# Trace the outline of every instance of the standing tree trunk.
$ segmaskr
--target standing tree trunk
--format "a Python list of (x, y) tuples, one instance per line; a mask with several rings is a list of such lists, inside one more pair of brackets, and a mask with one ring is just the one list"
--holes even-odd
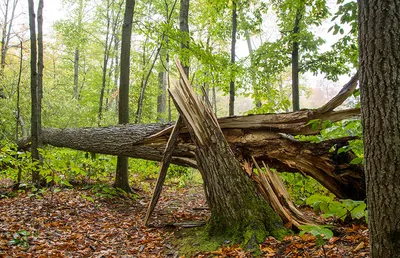
[(182, 69), (180, 72), (182, 77), (181, 86), (171, 91), (176, 106), (183, 118), (196, 148), (195, 154), (198, 166), (203, 178), (206, 198), (211, 211), (211, 215), (208, 225), (209, 233), (213, 236), (217, 235), (231, 238), (244, 244), (249, 248), (254, 248), (258, 242), (264, 241), (265, 237), (269, 234), (277, 236), (279, 230), (283, 228), (279, 217), (257, 192), (255, 185), (243, 170), (240, 164), (234, 155), (219, 126), (217, 120), (210, 107), (201, 102), (199, 98), (195, 96)]
[[(16, 7), (18, 2), (18, 0), (14, 0), (13, 2), (10, 20), (8, 20), (9, 16), (10, 0), (6, 0), (5, 2), (4, 11), (4, 18), (2, 30), (1, 43), (1, 51), (0, 72), (0, 77), (4, 77), (4, 72), (6, 61), (6, 56), (9, 46), (9, 42), (11, 37), (11, 33), (12, 25), (14, 20)], [(0, 98), (6, 98), (6, 96), (2, 87), (0, 87)]]
[(76, 48), (74, 54), (74, 94), (74, 98), (79, 99), (79, 92), (78, 94), (79, 86), (79, 57), (80, 55), (79, 50), (80, 49)]
[(400, 225), (399, 221), (400, 211), (399, 206), (400, 186), (400, 132), (399, 128), (400, 122), (400, 54), (399, 50), (400, 40), (398, 29), (400, 25), (400, 0), (384, 0), (380, 1), (366, 0), (358, 1), (359, 13), (359, 47), (361, 104), (365, 157), (365, 170), (366, 178), (371, 250), (371, 257), (375, 258), (388, 257), (399, 257), (400, 243)]
[[(132, 32), (132, 26), (133, 16), (134, 12), (135, 0), (126, 0), (124, 19), (122, 30), (121, 49), (120, 78), (119, 101), (119, 124), (125, 124), (129, 123), (129, 87), (130, 65), (131, 36)], [(127, 192), (133, 192), (129, 185), (128, 168), (128, 157), (124, 156), (118, 156), (117, 162), (117, 166), (115, 182), (114, 186), (123, 190)]]
[[(34, 0), (28, 0), (29, 10), (29, 24), (30, 30), (31, 52), (31, 58), (30, 62), (31, 68), (31, 84), (30, 82), (31, 90), (31, 139), (32, 145), (31, 149), (32, 155), (32, 160), (35, 162), (40, 162), (40, 155), (38, 149), (42, 146), (41, 133), (41, 123), (40, 125), (41, 117), (40, 119), (41, 113), (40, 106), (39, 102), (41, 101), (40, 96), (38, 84), (37, 56), (38, 52), (37, 50), (36, 29), (35, 19), (34, 4)], [(40, 174), (38, 169), (34, 169), (32, 172), (32, 182), (37, 185), (40, 184)]]
[(164, 123), (165, 123), (166, 105), (166, 100), (167, 80), (167, 72), (165, 71), (161, 72), (159, 72), (159, 94), (157, 100), (157, 122)]
[(292, 45), (293, 49), (292, 50), (292, 99), (293, 111), (297, 111), (300, 109), (299, 88), (299, 43), (296, 38), (297, 38), (300, 31), (299, 24), (301, 17), (300, 18), (300, 13), (301, 12), (297, 11), (295, 21), (293, 32), (295, 40), (294, 41)]
[[(236, 37), (237, 31), (237, 7), (236, 0), (232, 1), (232, 31), (231, 52), (231, 69), (233, 69), (234, 69), (235, 59)], [(229, 116), (233, 116), (234, 115), (234, 111), (235, 91), (235, 71), (231, 70), (231, 79), (230, 83), (229, 100)]]
[(98, 119), (98, 126), (101, 126), (102, 116), (103, 110), (104, 96), (106, 85), (107, 79), (107, 75), (108, 63), (110, 54), (110, 50), (113, 39), (111, 38), (110, 40), (110, 29), (111, 25), (110, 8), (110, 4), (108, 0), (107, 3), (107, 14), (106, 16), (107, 20), (106, 37), (104, 47), (103, 59), (102, 80), (102, 86), (100, 92), (99, 104)]
[(189, 77), (189, 64), (190, 60), (189, 55), (189, 40), (190, 42), (189, 27), (188, 19), (189, 11), (189, 0), (180, 0), (180, 14), (179, 19), (180, 23), (181, 39), (181, 48), (182, 52), (181, 59), (183, 63), (183, 67), (186, 75)]

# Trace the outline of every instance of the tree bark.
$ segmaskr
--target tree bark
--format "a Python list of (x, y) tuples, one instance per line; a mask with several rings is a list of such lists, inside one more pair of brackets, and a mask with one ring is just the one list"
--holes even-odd
[(179, 18), (181, 35), (181, 48), (182, 52), (181, 59), (183, 61), (183, 65), (185, 73), (189, 77), (189, 46), (190, 37), (189, 32), (189, 24), (188, 20), (189, 10), (189, 0), (180, 0), (180, 14)]
[[(129, 123), (129, 87), (130, 65), (130, 56), (131, 42), (132, 26), (133, 16), (134, 12), (135, 0), (126, 0), (126, 4), (124, 17), (124, 21), (122, 29), (121, 50), (121, 61), (119, 99), (119, 124), (125, 124)], [(115, 182), (114, 186), (119, 188), (127, 192), (133, 192), (129, 185), (128, 168), (128, 156), (121, 154), (123, 155), (118, 155), (117, 164), (117, 168)]]
[(166, 101), (167, 81), (167, 72), (165, 71), (161, 71), (163, 72), (159, 72), (159, 94), (157, 100), (157, 122), (164, 123), (165, 123), (166, 109)]
[(371, 257), (399, 257), (400, 243), (400, 225), (399, 221), (400, 211), (399, 206), (400, 186), (400, 132), (399, 128), (400, 120), (400, 54), (399, 50), (400, 40), (398, 32), (400, 25), (400, 0), (390, 0), (378, 1), (367, 0), (358, 2), (359, 12), (359, 49), (361, 104), (365, 157), (365, 166), (371, 251)]
[[(31, 52), (31, 58), (30, 62), (31, 68), (31, 80), (30, 84), (31, 88), (31, 139), (32, 145), (31, 149), (32, 155), (32, 160), (35, 162), (40, 162), (40, 155), (38, 149), (42, 144), (41, 132), (40, 115), (41, 112), (39, 103), (40, 101), (38, 85), (37, 55), (37, 49), (36, 30), (34, 4), (33, 0), (28, 0), (29, 8), (29, 24), (30, 30)], [(38, 169), (34, 169), (32, 172), (32, 182), (37, 185), (41, 184), (40, 183), (40, 175)]]
[(233, 116), (234, 114), (235, 91), (235, 73), (234, 69), (235, 59), (236, 39), (237, 29), (237, 7), (236, 0), (235, 0), (233, 1), (232, 2), (232, 28), (231, 49), (231, 77), (229, 95), (229, 116)]
[(256, 244), (264, 240), (267, 235), (279, 236), (279, 230), (283, 229), (282, 222), (266, 201), (257, 193), (255, 185), (243, 170), (239, 162), (235, 157), (218, 124), (217, 120), (210, 107), (202, 102), (195, 96), (182, 67), (178, 64), (182, 78), (180, 82), (181, 86), (171, 90), (174, 102), (188, 129), (190, 136), (196, 147), (195, 152), (197, 163), (203, 179), (206, 198), (211, 211), (211, 216), (207, 226), (209, 233), (213, 236), (220, 235), (232, 238), (243, 243), (249, 248), (255, 248)]
[[(249, 116), (248, 119), (243, 119), (240, 123), (232, 118), (219, 119), (219, 123), (236, 157), (242, 161), (251, 161), (253, 155), (258, 162), (264, 161), (271, 167), (283, 172), (298, 172), (313, 177), (338, 197), (361, 200), (365, 198), (364, 174), (361, 165), (348, 165), (355, 156), (350, 152), (338, 154), (329, 150), (336, 144), (337, 148), (347, 145), (350, 138), (337, 139), (318, 143), (300, 142), (276, 132), (271, 132), (270, 128), (247, 128), (239, 129), (241, 125), (248, 125), (251, 120), (260, 121), (259, 116)], [(114, 155), (120, 155), (137, 158), (160, 161), (168, 139), (173, 127), (171, 123), (167, 124), (137, 124), (114, 127), (66, 129), (57, 129), (51, 128), (43, 130), (43, 142), (57, 147), (66, 147), (78, 150)], [(173, 153), (172, 163), (187, 166), (197, 167), (194, 155), (195, 146), (191, 142), (186, 129), (182, 128), (178, 144)], [(26, 138), (18, 144), (23, 147), (30, 139)]]
[(293, 32), (295, 40), (292, 45), (293, 49), (292, 50), (292, 99), (293, 111), (298, 111), (300, 108), (299, 87), (299, 43), (296, 38), (297, 38), (300, 31), (299, 23), (301, 18), (299, 13), (301, 12), (297, 11), (295, 21)]
[(79, 99), (79, 92), (78, 94), (79, 86), (79, 59), (80, 55), (79, 50), (80, 49), (76, 48), (74, 54), (74, 94), (74, 98)]

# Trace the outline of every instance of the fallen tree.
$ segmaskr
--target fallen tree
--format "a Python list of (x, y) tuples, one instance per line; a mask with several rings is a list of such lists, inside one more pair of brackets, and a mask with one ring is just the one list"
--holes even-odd
[[(217, 121), (236, 158), (243, 164), (250, 160), (254, 157), (257, 162), (265, 162), (270, 167), (282, 172), (299, 172), (314, 178), (339, 198), (347, 198), (357, 200), (365, 199), (364, 171), (361, 165), (349, 163), (356, 156), (350, 151), (338, 154), (337, 151), (331, 151), (333, 146), (340, 147), (348, 145), (348, 141), (356, 137), (347, 137), (316, 143), (295, 140), (292, 135), (307, 135), (319, 133), (320, 128), (314, 128), (307, 123), (312, 120), (322, 120), (338, 121), (359, 115), (360, 109), (351, 109), (339, 111), (333, 111), (337, 106), (341, 105), (354, 90), (357, 84), (357, 74), (343, 88), (334, 98), (321, 108), (313, 110), (302, 110), (291, 113), (256, 115), (221, 118)], [(136, 158), (160, 161), (171, 132), (174, 126), (172, 122), (165, 124), (135, 124), (120, 126), (93, 128), (77, 128), (61, 129), (49, 128), (43, 129), (43, 143), (59, 147), (63, 147), (90, 152), (114, 155), (121, 155)], [(196, 167), (195, 147), (185, 126), (180, 132), (178, 142), (173, 152), (171, 162), (175, 164)], [(20, 148), (27, 148), (30, 138), (24, 138), (19, 143)]]

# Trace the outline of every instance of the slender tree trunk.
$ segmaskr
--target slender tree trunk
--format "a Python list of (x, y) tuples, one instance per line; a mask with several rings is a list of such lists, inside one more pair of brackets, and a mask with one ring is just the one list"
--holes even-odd
[[(10, 0), (6, 0), (5, 3), (4, 10), (5, 8), (4, 17), (4, 21), (2, 29), (1, 44), (1, 51), (0, 72), (0, 78), (4, 77), (4, 72), (6, 61), (6, 57), (9, 46), (9, 42), (11, 37), (11, 33), (12, 25), (14, 20), (16, 7), (18, 2), (18, 0), (14, 0), (13, 2), (10, 20), (9, 17)], [(6, 96), (2, 87), (0, 87), (0, 98), (6, 98)]]
[(40, 147), (42, 146), (42, 142), (41, 138), (42, 132), (42, 121), (41, 112), (42, 108), (43, 90), (43, 81), (44, 61), (44, 57), (43, 36), (43, 14), (44, 2), (43, 0), (39, 0), (38, 5), (38, 13), (37, 22), (38, 26), (37, 27), (38, 33), (37, 37), (38, 51), (38, 64), (37, 62), (38, 75), (38, 120), (40, 139)]
[(79, 58), (80, 52), (79, 54), (79, 49), (77, 48), (74, 53), (74, 98), (78, 99), (79, 81)]
[[(292, 99), (293, 111), (297, 111), (300, 109), (299, 88), (299, 43), (295, 40), (292, 44), (293, 49), (292, 50)], [(293, 34), (297, 37), (299, 32), (300, 32), (299, 24), (301, 17), (299, 11), (297, 11), (296, 16), (295, 23), (293, 31)]]
[[(161, 49), (162, 43), (161, 43), (160, 44), (156, 51), (156, 54), (154, 58), (150, 68), (148, 72), (145, 77), (142, 78), (142, 85), (140, 95), (138, 99), (138, 102), (136, 114), (135, 123), (140, 123), (141, 121), (142, 116), (143, 104), (145, 96), (145, 92), (148, 84), (149, 79), (152, 73), (152, 71), (158, 58)], [(164, 36), (163, 34), (161, 41), (162, 42)]]
[(189, 78), (189, 61), (190, 63), (189, 44), (190, 39), (189, 30), (189, 24), (188, 20), (189, 14), (189, 0), (180, 0), (180, 14), (179, 18), (180, 24), (180, 29), (182, 37), (181, 46), (182, 54), (181, 59), (183, 63), (183, 67), (185, 72)]
[(167, 74), (164, 70), (164, 72), (159, 72), (159, 95), (157, 101), (157, 122), (164, 123), (166, 119), (165, 120), (166, 108), (166, 100), (167, 80)]
[(4, 17), (4, 21), (2, 29), (1, 46), (1, 64), (0, 70), (1, 68), (1, 73), (3, 76), (5, 66), (6, 54), (7, 48), (8, 46), (6, 44), (7, 30), (8, 16), (9, 8), (9, 4), (10, 0), (6, 0), (4, 10), (5, 8)]
[[(19, 138), (19, 125), (21, 120), (20, 103), (20, 88), (22, 72), (23, 62), (23, 44), (21, 40), (20, 45), (20, 54), (19, 71), (17, 85), (17, 100), (16, 107), (17, 111), (16, 118), (16, 136), (15, 134), (16, 141), (18, 144)], [(18, 188), (21, 182), (22, 172), (22, 167), (18, 165), (17, 184), (17, 188)], [(22, 123), (21, 124), (21, 128), (22, 132), (24, 131), (24, 127)], [(24, 137), (24, 133), (22, 133), (23, 138)], [(16, 160), (18, 157), (18, 155), (16, 155)]]
[(106, 38), (104, 46), (103, 60), (102, 79), (102, 86), (100, 92), (99, 106), (98, 117), (98, 126), (102, 126), (101, 125), (103, 110), (104, 96), (107, 80), (107, 76), (108, 62), (110, 53), (110, 49), (112, 41), (112, 38), (110, 41), (110, 29), (111, 25), (110, 10), (110, 5), (108, 0), (107, 3), (107, 23), (106, 34)]
[[(40, 155), (38, 150), (41, 146), (41, 136), (40, 134), (41, 130), (40, 128), (41, 126), (39, 122), (41, 121), (40, 116), (40, 95), (38, 87), (38, 80), (37, 57), (38, 53), (37, 49), (36, 30), (34, 4), (34, 0), (28, 0), (29, 8), (29, 22), (30, 30), (31, 52), (31, 58), (30, 62), (31, 68), (31, 129), (31, 139), (32, 145), (31, 149), (32, 155), (32, 160), (35, 162), (40, 162)], [(40, 175), (38, 169), (34, 169), (32, 172), (32, 182), (37, 185), (41, 184), (40, 183)]]
[[(232, 31), (231, 52), (231, 69), (234, 69), (235, 59), (236, 40), (237, 28), (237, 5), (236, 0), (232, 1)], [(233, 116), (234, 114), (235, 91), (235, 71), (231, 71), (230, 91), (229, 92), (229, 116)]]
[[(126, 5), (125, 9), (124, 20), (122, 30), (121, 51), (120, 78), (119, 101), (119, 124), (125, 124), (129, 123), (129, 87), (130, 65), (131, 36), (132, 32), (132, 26), (133, 16), (134, 12), (135, 0), (126, 0)], [(124, 156), (118, 156), (117, 161), (117, 166), (115, 182), (114, 186), (123, 190), (127, 192), (133, 192), (129, 185), (128, 164), (128, 157)]]
[(399, 257), (400, 245), (400, 225), (399, 221), (400, 213), (399, 203), (400, 193), (400, 132), (399, 128), (400, 122), (400, 54), (399, 50), (400, 40), (398, 29), (400, 25), (400, 0), (386, 0), (380, 1), (366, 0), (358, 1), (359, 13), (359, 49), (361, 104), (365, 157), (365, 166), (369, 222), (370, 242), (371, 250), (370, 254), (372, 258)]

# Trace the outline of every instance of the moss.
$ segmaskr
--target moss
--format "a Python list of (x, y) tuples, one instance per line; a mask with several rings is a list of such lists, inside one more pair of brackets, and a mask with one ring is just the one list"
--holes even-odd
[(173, 243), (178, 250), (180, 256), (190, 257), (199, 251), (204, 252), (208, 252), (216, 250), (228, 240), (221, 236), (217, 237), (210, 237), (210, 236), (206, 227), (201, 227), (199, 228), (184, 229), (180, 231), (175, 233), (175, 238)]

